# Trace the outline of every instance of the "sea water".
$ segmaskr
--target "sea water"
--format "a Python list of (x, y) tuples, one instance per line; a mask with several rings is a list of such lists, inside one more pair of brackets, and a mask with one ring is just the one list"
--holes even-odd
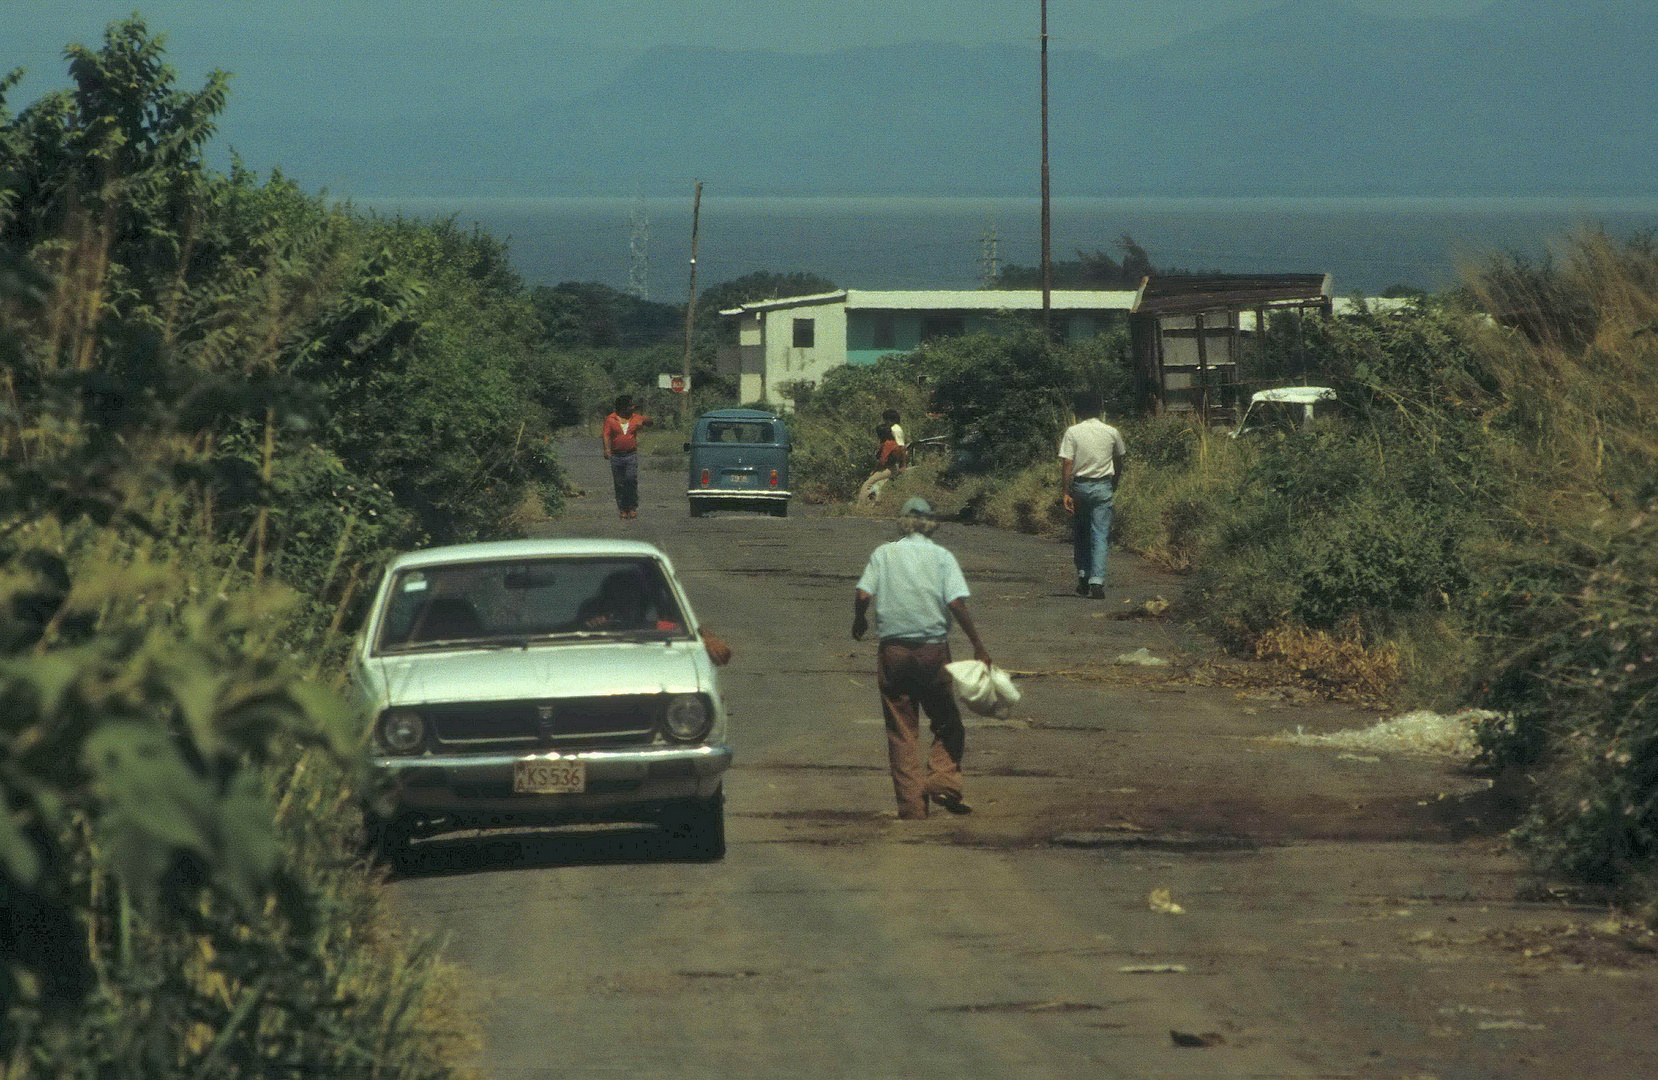
[[(1099, 249), (1116, 256), (1116, 238), (1130, 234), (1160, 268), (1229, 273), (1330, 273), (1337, 295), (1378, 293), (1397, 283), (1433, 290), (1455, 284), (1467, 267), (1500, 250), (1539, 256), (1575, 229), (1603, 226), (1616, 235), (1658, 227), (1658, 197), (1648, 198), (1056, 198), (1051, 206), (1054, 259)], [(963, 289), (979, 285), (988, 259), (1030, 266), (1039, 261), (1039, 202), (1033, 198), (844, 197), (714, 197), (703, 199), (699, 235), (699, 287), (757, 270), (814, 272), (844, 287), (879, 289)], [(594, 280), (621, 288), (627, 284), (636, 239), (647, 254), (647, 288), (652, 299), (680, 301), (687, 293), (693, 201), (684, 199), (574, 198), (373, 198), (358, 203), (378, 211), (424, 217), (452, 215), (510, 240), (513, 263), (530, 284)]]

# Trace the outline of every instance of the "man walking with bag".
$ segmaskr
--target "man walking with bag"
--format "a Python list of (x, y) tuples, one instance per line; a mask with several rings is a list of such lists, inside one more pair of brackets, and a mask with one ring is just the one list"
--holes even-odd
[(1114, 495), (1122, 477), (1126, 447), (1120, 432), (1100, 417), (1102, 405), (1099, 396), (1091, 393), (1079, 398), (1077, 416), (1087, 417), (1064, 431), (1058, 453), (1062, 468), (1062, 496), (1065, 509), (1075, 516), (1074, 559), (1077, 575), (1076, 594), (1103, 599)]
[[(875, 549), (856, 587), (852, 636), (861, 640), (868, 630), (868, 609), (873, 602), (878, 641), (877, 674), (888, 738), (889, 761), (900, 820), (925, 819), (930, 801), (955, 814), (971, 813), (962, 794), (961, 762), (965, 746), (965, 731), (945, 664), (949, 663), (948, 633), (953, 617), (971, 642), (976, 660), (992, 663), (965, 603), (970, 592), (955, 556), (930, 538), (938, 527), (929, 503), (913, 497), (904, 504), (899, 518), (905, 537)], [(934, 739), (924, 768), (920, 754), (919, 710), (926, 709)]]

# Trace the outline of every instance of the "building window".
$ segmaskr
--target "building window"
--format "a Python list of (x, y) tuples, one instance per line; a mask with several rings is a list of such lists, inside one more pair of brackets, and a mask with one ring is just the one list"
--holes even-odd
[(873, 325), (873, 347), (877, 349), (891, 349), (896, 348), (896, 329), (894, 316), (880, 316), (875, 319)]
[(813, 348), (815, 344), (815, 319), (805, 318), (794, 318), (793, 323), (793, 347), (803, 349)]
[(922, 330), (922, 341), (925, 342), (941, 338), (962, 336), (965, 332), (965, 318), (956, 314), (946, 316), (929, 316), (924, 319)]

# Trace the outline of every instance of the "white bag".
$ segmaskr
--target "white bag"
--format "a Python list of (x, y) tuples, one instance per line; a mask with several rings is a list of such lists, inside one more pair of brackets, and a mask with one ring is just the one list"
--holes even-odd
[(1022, 696), (1008, 672), (977, 660), (965, 660), (945, 664), (945, 669), (951, 676), (957, 693), (970, 710), (978, 714), (1006, 717)]

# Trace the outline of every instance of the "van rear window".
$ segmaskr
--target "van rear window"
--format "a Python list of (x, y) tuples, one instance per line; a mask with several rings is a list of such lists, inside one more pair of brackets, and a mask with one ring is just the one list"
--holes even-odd
[(766, 422), (734, 421), (709, 421), (707, 426), (706, 441), (712, 443), (745, 444), (755, 444), (768, 445), (775, 442), (774, 424)]

